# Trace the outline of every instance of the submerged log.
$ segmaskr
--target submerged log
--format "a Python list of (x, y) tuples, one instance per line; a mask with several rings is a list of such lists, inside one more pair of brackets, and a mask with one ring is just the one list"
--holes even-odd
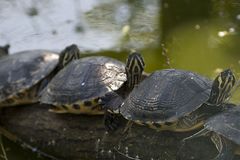
[[(151, 160), (160, 159), (176, 159), (176, 155), (181, 145), (181, 139), (194, 133), (157, 132), (151, 129), (141, 126), (133, 125), (129, 133), (123, 133), (126, 122), (122, 117), (120, 127), (115, 133), (106, 133), (103, 123), (103, 116), (91, 116), (67, 114), (56, 114), (48, 112), (48, 106), (36, 104), (30, 106), (7, 108), (2, 110), (0, 116), (0, 122), (1, 126), (15, 136), (8, 136), (11, 140), (16, 140), (16, 136), (20, 140), (35, 147), (40, 150), (59, 159), (77, 160), (78, 159), (147, 159)], [(214, 150), (208, 149), (204, 154), (212, 154)]]

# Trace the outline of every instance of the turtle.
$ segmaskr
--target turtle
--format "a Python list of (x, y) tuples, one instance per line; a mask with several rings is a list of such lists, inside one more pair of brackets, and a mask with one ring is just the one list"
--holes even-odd
[(215, 145), (219, 153), (214, 159), (215, 160), (232, 160), (234, 156), (234, 154), (239, 155), (240, 155), (240, 123), (239, 125), (240, 119), (240, 106), (237, 106), (233, 104), (227, 104), (227, 109), (223, 112), (216, 115), (208, 119), (204, 125), (204, 128), (198, 132), (191, 136), (184, 139), (183, 142), (190, 139), (202, 136), (206, 136), (211, 138), (212, 141)]
[[(128, 57), (126, 65), (122, 62), (112, 58), (103, 56), (92, 56), (80, 59), (73, 62), (66, 67), (57, 74), (47, 86), (41, 96), (40, 101), (41, 103), (53, 105), (53, 108), (49, 110), (50, 112), (59, 113), (87, 114), (88, 115), (100, 115), (104, 113), (104, 111), (101, 107), (99, 100), (99, 98), (112, 91), (115, 92), (121, 92), (122, 96), (123, 96), (132, 88), (134, 84), (139, 82), (142, 78), (141, 77), (144, 67), (144, 61), (142, 57), (138, 52), (134, 51)], [(135, 81), (132, 81), (133, 76)]]
[(11, 45), (7, 44), (3, 46), (0, 46), (0, 57), (1, 57), (5, 56), (9, 54), (9, 50), (10, 46)]
[[(105, 98), (103, 107), (120, 113), (125, 119), (129, 120), (128, 126), (126, 129), (131, 127), (132, 122), (149, 127), (158, 131), (167, 130), (177, 132), (184, 132), (193, 130), (201, 127), (207, 118), (222, 111), (222, 107), (221, 106), (229, 96), (232, 89), (235, 83), (235, 77), (230, 69), (226, 69), (217, 76), (213, 82), (207, 78), (190, 71), (188, 71), (177, 69), (164, 69), (162, 70), (158, 70), (154, 72), (148, 77), (143, 80), (138, 86), (133, 89), (126, 99), (124, 99), (112, 93), (111, 98)], [(105, 122), (107, 129), (112, 130), (117, 129), (110, 125), (114, 124), (114, 122), (110, 116), (110, 120), (106, 119), (109, 123)], [(107, 99), (111, 102), (106, 102)]]
[(19, 52), (15, 54), (4, 56), (0, 61), (0, 108), (5, 107), (18, 105), (35, 103), (39, 101), (38, 96), (41, 91), (52, 78), (55, 74), (70, 62), (75, 59), (79, 59), (79, 51), (77, 46), (74, 44), (67, 47), (59, 54), (55, 52), (46, 50), (31, 50)]

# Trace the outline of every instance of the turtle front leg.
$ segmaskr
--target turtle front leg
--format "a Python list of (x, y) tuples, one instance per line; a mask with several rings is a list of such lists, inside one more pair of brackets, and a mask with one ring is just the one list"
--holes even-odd
[(193, 135), (188, 137), (184, 139), (183, 138), (183, 143), (184, 142), (188, 140), (192, 140), (191, 139), (203, 136), (210, 136), (211, 140), (214, 144), (219, 153), (213, 160), (232, 160), (234, 156), (234, 149), (232, 145), (229, 141), (217, 134), (206, 129), (203, 129)]
[(118, 115), (114, 114), (111, 113), (106, 110), (105, 109), (104, 120), (105, 129), (110, 132), (113, 131), (117, 130), (120, 124)]
[(118, 95), (118, 94), (114, 92), (109, 92), (111, 93), (108, 93), (104, 96), (99, 99), (99, 103), (105, 111), (104, 118), (104, 124), (107, 131), (114, 131), (118, 128), (120, 124), (118, 115), (119, 113), (119, 109), (123, 101), (122, 97)]
[(217, 134), (216, 133), (212, 133), (211, 138), (212, 141), (215, 145), (219, 153), (214, 159), (215, 160), (232, 160), (234, 156), (234, 153), (233, 146), (229, 141)]

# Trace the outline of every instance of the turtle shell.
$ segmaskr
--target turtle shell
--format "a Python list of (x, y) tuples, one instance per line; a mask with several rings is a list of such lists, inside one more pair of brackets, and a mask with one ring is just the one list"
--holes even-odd
[(91, 57), (83, 58), (70, 63), (67, 67), (60, 71), (52, 80), (45, 89), (42, 95), (41, 100), (42, 103), (63, 105), (66, 104), (72, 104), (78, 101), (90, 101), (96, 98), (103, 96), (108, 92), (116, 90), (120, 88), (126, 80), (125, 68), (125, 64), (117, 60), (111, 58), (100, 56), (93, 56)]
[(150, 76), (140, 83), (138, 87), (135, 87), (133, 91), (129, 95), (122, 105), (120, 109), (121, 114), (127, 119), (135, 121), (146, 122), (154, 122), (158, 123), (171, 122), (175, 121), (179, 118), (195, 110), (208, 100), (210, 94), (212, 82), (206, 78), (199, 75), (193, 72), (173, 69), (164, 69), (166, 70), (157, 71), (153, 72)]
[(240, 110), (239, 106), (237, 106), (230, 109), (226, 111), (211, 118), (205, 123), (204, 127), (209, 130), (217, 133), (239, 145), (240, 145), (240, 122)]
[(59, 55), (53, 52), (45, 50), (31, 50), (29, 51), (25, 51), (14, 54), (4, 57), (0, 60), (0, 102), (30, 88), (36, 84), (46, 76), (52, 72), (55, 68), (57, 66)]

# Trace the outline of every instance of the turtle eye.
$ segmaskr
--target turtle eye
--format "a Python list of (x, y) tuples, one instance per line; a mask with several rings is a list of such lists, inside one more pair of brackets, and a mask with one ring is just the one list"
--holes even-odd
[(77, 46), (78, 45), (73, 44), (69, 46), (68, 46), (62, 51), (60, 56), (59, 63), (62, 69), (64, 67), (72, 61), (78, 59), (80, 59), (80, 52)]
[(226, 69), (217, 76), (213, 83), (213, 85), (210, 98), (212, 98), (212, 102), (213, 101), (215, 102), (212, 104), (216, 104), (218, 105), (222, 103), (229, 97), (231, 89), (232, 89), (235, 83), (235, 77), (231, 70), (230, 69)]
[(126, 63), (126, 67), (125, 70), (126, 70), (128, 86), (131, 87), (133, 87), (140, 82), (142, 74), (142, 73), (144, 69), (145, 64), (143, 59), (142, 56), (138, 53), (134, 51), (135, 52), (133, 52), (129, 55)]

